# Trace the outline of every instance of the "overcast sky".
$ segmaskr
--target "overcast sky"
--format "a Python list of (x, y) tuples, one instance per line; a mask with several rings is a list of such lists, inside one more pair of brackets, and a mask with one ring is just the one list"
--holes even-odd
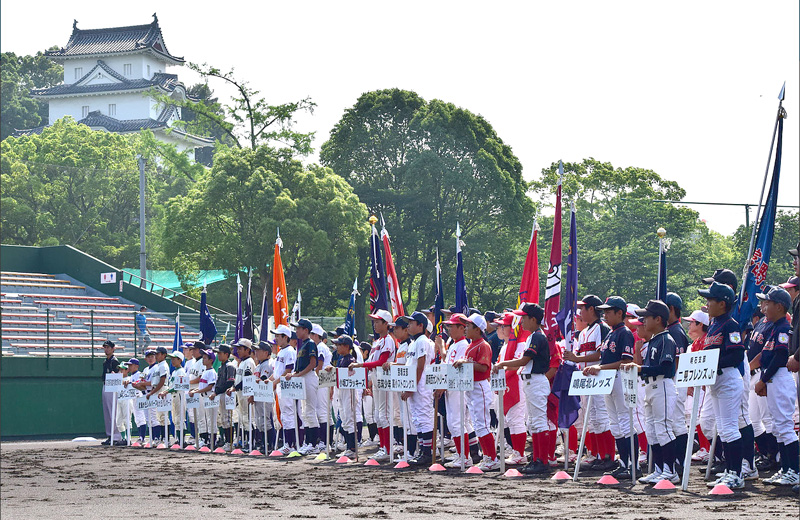
[[(674, 1), (661, 3), (636, 1), (495, 2), (395, 1), (171, 2), (37, 1), (4, 0), (0, 8), (0, 48), (23, 55), (67, 43), (74, 19), (85, 29), (150, 23), (156, 11), (169, 52), (194, 62), (206, 62), (222, 69), (235, 68), (237, 75), (262, 91), (273, 104), (311, 97), (318, 105), (314, 114), (300, 118), (299, 130), (316, 132), (315, 148), (317, 152), (335, 123), (364, 91), (396, 87), (413, 90), (426, 99), (439, 98), (484, 116), (522, 162), (525, 179), (533, 180), (555, 160), (578, 161), (589, 156), (619, 166), (647, 167), (687, 189), (686, 201), (757, 203), (766, 164), (781, 84), (786, 80), (786, 121), (780, 204), (797, 206), (800, 198), (798, 152), (800, 112), (798, 0), (759, 2)], [(728, 234), (744, 221), (744, 208), (693, 206), (713, 229)], [(189, 86), (198, 79), (184, 68), (170, 68)], [(211, 83), (224, 96), (222, 85)]]

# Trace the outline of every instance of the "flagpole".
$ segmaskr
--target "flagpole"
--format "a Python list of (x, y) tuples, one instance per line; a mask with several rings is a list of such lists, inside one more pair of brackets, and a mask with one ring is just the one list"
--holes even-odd
[[(756, 214), (753, 223), (749, 245), (748, 252), (743, 270), (743, 281), (746, 277), (746, 275), (753, 252), (756, 230), (758, 226), (762, 204), (774, 148), (774, 145), (780, 119), (787, 116), (785, 109), (781, 106), (785, 96), (785, 81), (778, 96), (779, 100), (779, 105), (775, 121), (768, 159), (762, 183), (762, 187)], [(740, 294), (740, 302), (744, 296), (745, 284), (743, 284)]]

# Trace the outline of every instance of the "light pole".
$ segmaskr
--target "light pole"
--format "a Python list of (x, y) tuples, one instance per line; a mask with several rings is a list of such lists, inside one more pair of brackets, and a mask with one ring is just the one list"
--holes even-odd
[(140, 229), (140, 278), (144, 280), (146, 277), (146, 261), (145, 238), (145, 169), (145, 158), (141, 155), (137, 155), (139, 170), (139, 185), (140, 207), (139, 211)]

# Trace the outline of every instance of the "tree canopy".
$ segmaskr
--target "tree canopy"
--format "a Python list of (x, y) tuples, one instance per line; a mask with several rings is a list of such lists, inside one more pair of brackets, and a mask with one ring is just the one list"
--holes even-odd
[(0, 141), (9, 136), (17, 129), (24, 129), (36, 127), (48, 123), (48, 105), (30, 97), (30, 89), (49, 87), (60, 83), (63, 78), (63, 67), (47, 58), (40, 52), (33, 56), (29, 55), (18, 56), (12, 52), (4, 52), (1, 57), (0, 64), (0, 75), (2, 79), (1, 93), (0, 132)]

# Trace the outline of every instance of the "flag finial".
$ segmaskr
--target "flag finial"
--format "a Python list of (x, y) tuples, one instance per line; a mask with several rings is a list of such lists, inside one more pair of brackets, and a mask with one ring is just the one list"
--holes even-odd
[(457, 238), (460, 238), (461, 236), (460, 224), (457, 221), (457, 226), (455, 234)]
[(370, 224), (374, 226), (377, 222), (378, 221), (377, 217), (374, 216), (376, 215), (371, 215), (368, 220), (370, 223)]
[(559, 165), (558, 170), (559, 176), (558, 185), (562, 185), (563, 181), (564, 173), (563, 163), (560, 159), (559, 161)]
[(661, 238), (663, 239), (666, 235), (667, 232), (666, 231), (663, 227), (659, 227), (657, 231), (657, 235)]
[(785, 100), (785, 80), (780, 91), (778, 99), (781, 101)]

